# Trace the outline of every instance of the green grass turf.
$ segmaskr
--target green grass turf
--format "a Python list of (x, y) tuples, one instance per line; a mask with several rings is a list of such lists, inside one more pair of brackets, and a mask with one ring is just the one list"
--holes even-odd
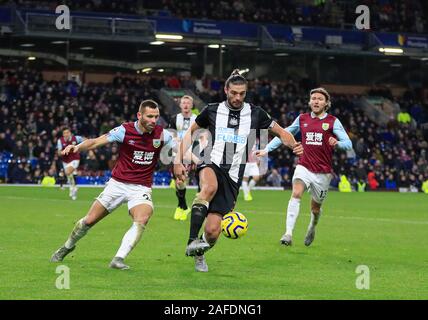
[[(70, 268), (70, 290), (60, 290), (55, 287), (57, 276), (56, 269), (59, 264), (49, 263), (50, 255), (65, 241), (75, 222), (86, 213), (94, 197), (98, 195), (101, 189), (80, 188), (78, 201), (69, 201), (68, 190), (61, 191), (57, 188), (19, 187), (0, 187), (0, 299), (239, 299), (428, 299), (428, 196), (424, 194), (372, 193), (356, 193), (344, 194), (330, 192), (324, 205), (324, 214), (319, 223), (316, 240), (311, 247), (305, 247), (303, 241), (309, 218), (309, 195), (305, 194), (294, 234), (294, 246), (282, 247), (278, 242), (285, 228), (285, 213), (290, 191), (253, 191), (254, 201), (244, 202), (240, 193), (236, 210), (246, 214), (249, 221), (249, 231), (243, 239), (231, 240), (221, 236), (215, 248), (206, 254), (210, 272), (206, 273), (195, 273), (193, 259), (184, 255), (190, 221), (176, 221), (172, 218), (176, 203), (174, 191), (170, 189), (154, 189), (155, 212), (139, 244), (126, 260), (133, 269), (126, 271), (112, 270), (107, 267), (131, 222), (125, 205), (94, 227), (78, 244), (77, 249), (61, 263)], [(368, 265), (370, 272), (370, 290), (356, 289), (357, 265)], [(187, 199), (189, 204), (196, 192), (188, 189)]]

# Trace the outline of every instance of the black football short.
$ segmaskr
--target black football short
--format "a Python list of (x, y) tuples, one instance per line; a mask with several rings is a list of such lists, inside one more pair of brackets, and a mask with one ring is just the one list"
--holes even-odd
[[(238, 184), (231, 180), (228, 174), (223, 170), (214, 164), (203, 164), (197, 167), (196, 174), (199, 186), (199, 172), (204, 168), (209, 167), (213, 169), (215, 173), (217, 178), (218, 186), (217, 191), (214, 197), (211, 201), (208, 209), (208, 213), (218, 213), (224, 216), (226, 214), (232, 211), (235, 207), (236, 202), (239, 191)], [(197, 190), (200, 191), (200, 186)]]

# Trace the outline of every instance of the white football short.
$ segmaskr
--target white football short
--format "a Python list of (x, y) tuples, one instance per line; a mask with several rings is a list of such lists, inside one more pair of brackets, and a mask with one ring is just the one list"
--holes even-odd
[(249, 162), (247, 163), (246, 164), (244, 173), (244, 177), (250, 177), (259, 176), (260, 174), (259, 168), (256, 162)]
[(297, 165), (292, 179), (293, 183), (297, 179), (301, 180), (305, 183), (306, 187), (311, 194), (314, 201), (320, 204), (325, 200), (330, 184), (332, 177), (332, 173), (314, 173), (310, 171), (305, 167), (301, 165)]
[(152, 189), (142, 185), (133, 184), (120, 182), (111, 178), (107, 183), (102, 193), (96, 198), (110, 213), (120, 206), (123, 203), (127, 202), (129, 210), (138, 205), (142, 204), (146, 204), (150, 205), (153, 210), (152, 195)]
[(77, 173), (77, 168), (79, 167), (80, 161), (81, 160), (74, 160), (68, 163), (63, 162), (63, 166), (64, 170), (68, 167), (70, 166), (74, 168), (73, 174), (76, 175)]

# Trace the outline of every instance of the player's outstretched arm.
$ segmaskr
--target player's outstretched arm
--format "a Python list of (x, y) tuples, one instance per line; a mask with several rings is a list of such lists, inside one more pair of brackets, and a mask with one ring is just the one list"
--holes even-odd
[[(265, 148), (264, 150), (260, 150), (256, 151), (256, 156), (258, 157), (262, 157), (266, 156), (269, 152), (271, 152), (275, 150), (283, 144), (282, 140), (277, 136), (271, 140)], [(298, 116), (293, 122), (291, 125), (284, 129), (282, 129), (290, 133), (294, 136), (300, 132), (300, 116)]]
[(99, 147), (103, 146), (109, 143), (108, 137), (106, 134), (99, 137), (92, 139), (87, 139), (77, 145), (68, 145), (61, 153), (62, 155), (66, 155), (70, 153), (75, 153), (82, 152), (95, 149)]
[(276, 123), (275, 123), (273, 127), (270, 129), (272, 133), (281, 139), (282, 143), (288, 147), (293, 150), (293, 153), (297, 154), (295, 155), (299, 155), (303, 154), (303, 148), (300, 142), (297, 142), (292, 134), (286, 130), (285, 130)]

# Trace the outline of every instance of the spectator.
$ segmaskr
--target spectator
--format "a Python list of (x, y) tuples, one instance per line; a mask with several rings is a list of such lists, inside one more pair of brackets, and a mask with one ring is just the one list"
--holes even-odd
[(114, 167), (116, 163), (118, 158), (117, 154), (112, 154), (111, 159), (108, 160), (108, 166), (109, 170), (113, 170)]
[(99, 168), (99, 163), (93, 150), (89, 150), (87, 154), (87, 156), (85, 160), (85, 166), (86, 170), (93, 171), (97, 171)]
[(53, 170), (49, 170), (47, 173), (45, 170), (44, 176), (41, 182), (41, 185), (44, 186), (54, 186), (56, 182), (54, 175), (54, 174)]
[(8, 176), (9, 176), (9, 182), (13, 183), (24, 184), (31, 183), (30, 177), (29, 173), (30, 173), (29, 167), (27, 166), (22, 162), (16, 162), (12, 164), (10, 172)]
[(5, 152), (10, 152), (12, 151), (12, 147), (11, 143), (9, 139), (7, 139), (6, 135), (4, 132), (0, 132), (0, 153)]
[(366, 190), (366, 182), (362, 180), (359, 180), (357, 183), (357, 191), (360, 192), (365, 192)]
[(378, 180), (377, 182), (375, 175), (375, 172), (372, 171), (368, 173), (367, 179), (369, 186), (371, 190), (377, 190), (379, 186)]
[(277, 169), (272, 169), (272, 171), (268, 176), (266, 180), (269, 185), (275, 187), (281, 187), (283, 180), (282, 181), (282, 176), (278, 173)]
[(402, 124), (410, 124), (412, 119), (410, 115), (407, 111), (400, 111), (397, 115), (397, 121)]
[(398, 188), (399, 192), (408, 192), (409, 190), (409, 182), (404, 172), (400, 172), (400, 176), (398, 182)]
[(426, 178), (426, 179), (423, 183), (421, 189), (425, 194), (428, 194), (428, 178)]
[(385, 188), (389, 191), (395, 191), (397, 188), (397, 184), (394, 178), (393, 174), (390, 174), (385, 181)]
[(351, 184), (350, 183), (345, 175), (341, 175), (340, 181), (338, 187), (339, 191), (342, 192), (352, 192)]
[(28, 156), (28, 147), (24, 146), (23, 142), (20, 140), (19, 139), (16, 143), (15, 147), (13, 148), (12, 153), (13, 153), (15, 157), (27, 158)]

